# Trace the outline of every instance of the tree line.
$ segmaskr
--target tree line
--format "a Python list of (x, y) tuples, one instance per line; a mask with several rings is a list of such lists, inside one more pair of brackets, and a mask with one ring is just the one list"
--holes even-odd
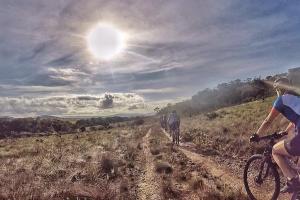
[(285, 76), (288, 74), (279, 74), (281, 75), (269, 76), (264, 79), (258, 78), (249, 78), (243, 81), (239, 79), (225, 83), (218, 84), (216, 88), (207, 88), (198, 92), (189, 99), (175, 104), (169, 104), (165, 107), (157, 111), (159, 114), (166, 113), (175, 110), (182, 115), (189, 116), (195, 115), (201, 113), (208, 112), (224, 107), (231, 106), (260, 99), (264, 100), (267, 96), (268, 97), (276, 95), (271, 83), (280, 76)]

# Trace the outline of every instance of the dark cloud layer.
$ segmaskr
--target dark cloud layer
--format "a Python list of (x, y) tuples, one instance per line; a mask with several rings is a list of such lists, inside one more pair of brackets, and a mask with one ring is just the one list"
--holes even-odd
[[(204, 0), (183, 1), (179, 0), (167, 1), (163, 0), (147, 1), (127, 0), (121, 1), (113, 0), (109, 1), (99, 0), (62, 0), (52, 1), (44, 0), (10, 1), (0, 0), (0, 78), (1, 98), (9, 97), (18, 98), (22, 96), (36, 98), (49, 98), (55, 95), (67, 95), (81, 94), (98, 95), (107, 92), (127, 93), (134, 92), (144, 97), (147, 102), (159, 101), (187, 97), (206, 87), (212, 87), (221, 82), (238, 78), (242, 79), (255, 76), (264, 76), (280, 72), (285, 72), (289, 68), (298, 66), (300, 57), (298, 53), (300, 49), (300, 2), (295, 0), (264, 1), (254, 0), (222, 0), (218, 1)], [(115, 59), (107, 62), (96, 61), (87, 50), (85, 38), (86, 32), (99, 21), (110, 22), (128, 34), (127, 46), (124, 52)]]

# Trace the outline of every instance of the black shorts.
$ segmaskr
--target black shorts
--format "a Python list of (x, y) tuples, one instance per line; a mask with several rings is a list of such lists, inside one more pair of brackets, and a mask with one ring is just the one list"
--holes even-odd
[(284, 144), (285, 148), (290, 155), (295, 156), (300, 156), (300, 135), (299, 130), (298, 132), (294, 137), (290, 138), (284, 140)]

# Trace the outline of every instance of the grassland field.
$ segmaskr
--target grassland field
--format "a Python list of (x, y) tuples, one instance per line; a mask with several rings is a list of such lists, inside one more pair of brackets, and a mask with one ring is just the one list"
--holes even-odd
[[(137, 126), (123, 126), (101, 131), (89, 131), (81, 133), (40, 137), (17, 138), (0, 140), (0, 199), (156, 199), (201, 199), (205, 200), (214, 199), (247, 199), (242, 191), (237, 191), (221, 179), (213, 175), (203, 166), (188, 158), (178, 147), (174, 147), (169, 140), (163, 133), (159, 125), (158, 117), (147, 118), (143, 125)], [(233, 172), (237, 177), (241, 179), (241, 170), (245, 161), (251, 154), (261, 151), (261, 146), (250, 144), (249, 139), (250, 135), (255, 132), (267, 114), (271, 107), (274, 97), (263, 100), (256, 101), (195, 116), (182, 118), (181, 135), (181, 141), (195, 144), (195, 153), (211, 158)], [(269, 132), (284, 129), (287, 124), (285, 120), (278, 119)]]

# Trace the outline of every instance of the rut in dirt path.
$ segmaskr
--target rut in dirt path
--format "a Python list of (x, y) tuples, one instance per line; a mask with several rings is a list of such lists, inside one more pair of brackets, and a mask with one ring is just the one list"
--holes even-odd
[[(243, 189), (243, 180), (239, 178), (228, 170), (224, 168), (216, 162), (209, 158), (203, 156), (199, 154), (193, 152), (188, 149), (192, 149), (196, 146), (192, 143), (180, 143), (180, 145), (178, 148), (181, 152), (185, 154), (185, 156), (194, 162), (201, 165), (208, 172), (215, 177), (219, 178), (223, 183), (229, 186), (234, 190), (237, 191), (235, 192), (242, 191), (245, 195), (245, 191)], [(162, 129), (162, 132), (172, 141), (170, 136), (166, 131)]]
[(154, 164), (152, 155), (150, 151), (149, 144), (149, 138), (151, 133), (151, 129), (150, 128), (146, 135), (143, 139), (143, 151), (145, 159), (144, 164), (145, 168), (144, 169), (144, 173), (142, 174), (138, 183), (138, 199), (143, 200), (162, 200), (161, 195), (161, 186), (160, 177), (155, 173), (154, 168)]

